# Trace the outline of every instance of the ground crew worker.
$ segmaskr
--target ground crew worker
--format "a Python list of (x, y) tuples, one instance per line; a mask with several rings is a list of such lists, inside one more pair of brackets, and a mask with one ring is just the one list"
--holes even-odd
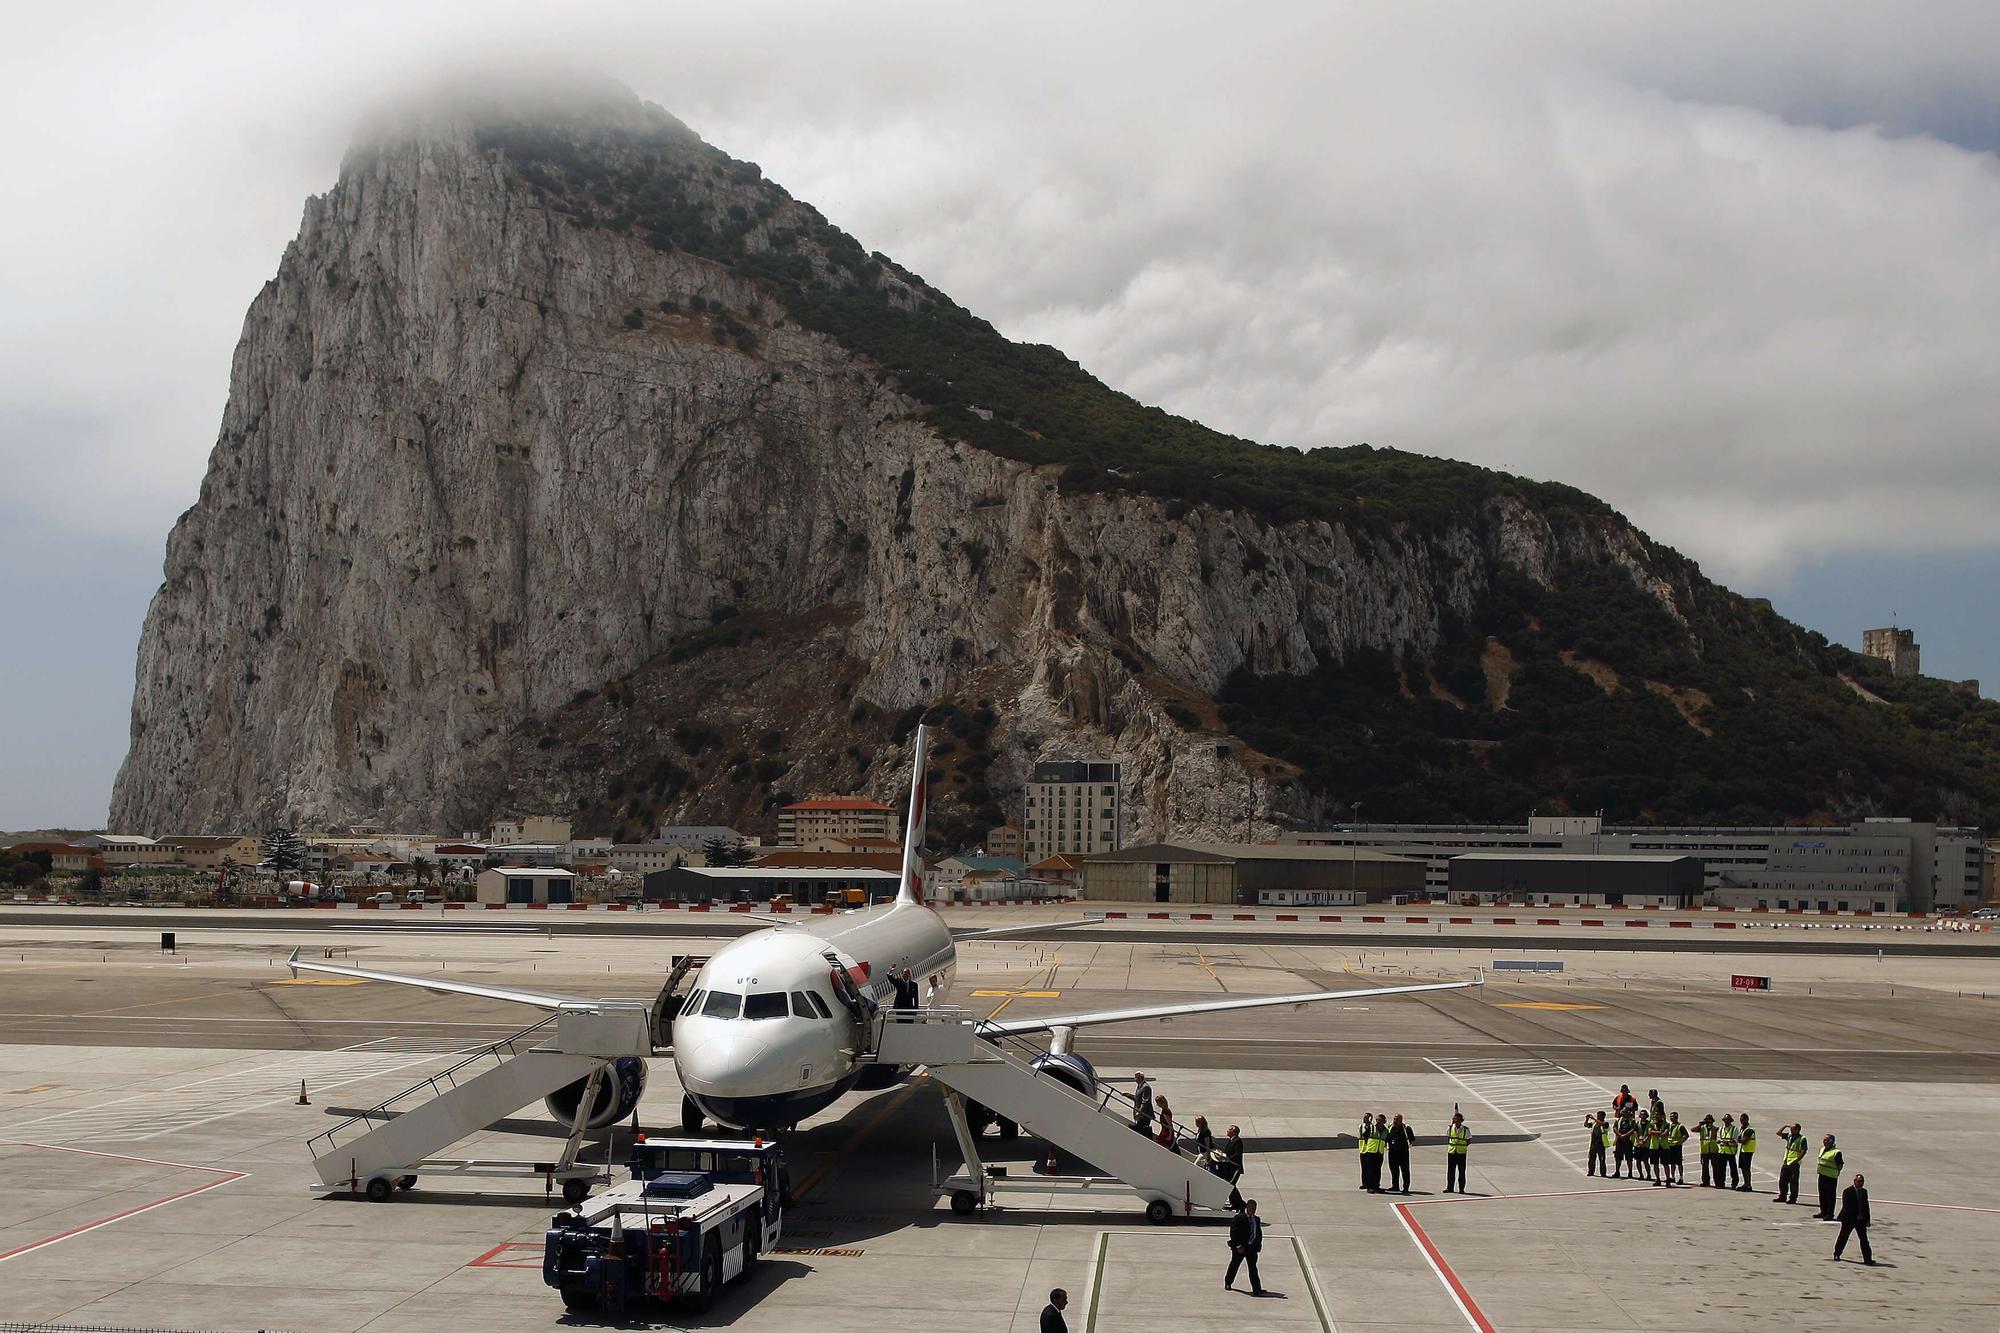
[(1410, 1193), (1410, 1150), (1415, 1138), (1413, 1131), (1403, 1123), (1403, 1116), (1399, 1113), (1393, 1117), (1393, 1121), (1386, 1135), (1387, 1159), (1390, 1175), (1390, 1192)]
[(1384, 1154), (1387, 1146), (1387, 1116), (1376, 1112), (1370, 1134), (1365, 1159), (1367, 1174), (1367, 1189), (1373, 1193), (1383, 1193), (1381, 1185)]
[(1471, 1136), (1461, 1113), (1454, 1112), (1447, 1134), (1447, 1178), (1444, 1192), (1448, 1193), (1454, 1192), (1465, 1193), (1467, 1155)]
[(1373, 1135), (1373, 1117), (1371, 1113), (1364, 1113), (1364, 1117), (1357, 1134), (1357, 1149), (1360, 1172), (1360, 1188), (1366, 1190), (1369, 1186), (1369, 1161), (1368, 1156)]
[(1615, 1136), (1614, 1130), (1607, 1120), (1605, 1112), (1597, 1111), (1594, 1118), (1586, 1117), (1585, 1125), (1589, 1138), (1586, 1176), (1608, 1176), (1606, 1165), (1607, 1152)]
[(1669, 1116), (1667, 1135), (1668, 1164), (1670, 1171), (1669, 1183), (1685, 1186), (1684, 1145), (1687, 1136), (1687, 1129), (1679, 1120), (1678, 1112), (1672, 1112)]
[(1665, 1112), (1664, 1103), (1657, 1089), (1650, 1089), (1648, 1094), (1650, 1115), (1653, 1120), (1661, 1123), (1665, 1123)]
[(1819, 1211), (1815, 1216), (1817, 1220), (1830, 1223), (1836, 1221), (1834, 1212), (1835, 1196), (1841, 1171), (1844, 1165), (1844, 1157), (1837, 1147), (1834, 1135), (1828, 1134), (1823, 1137), (1823, 1144), (1818, 1160)]
[(1652, 1118), (1648, 1139), (1648, 1147), (1650, 1158), (1650, 1175), (1654, 1184), (1663, 1186), (1670, 1185), (1668, 1166), (1668, 1124), (1663, 1114)]
[(1705, 1116), (1698, 1126), (1699, 1146), (1702, 1170), (1702, 1186), (1707, 1187), (1713, 1185), (1713, 1171), (1716, 1152), (1716, 1130), (1714, 1118), (1711, 1114)]
[(1741, 1183), (1736, 1187), (1743, 1192), (1752, 1192), (1752, 1160), (1756, 1150), (1757, 1134), (1750, 1122), (1750, 1115), (1746, 1112), (1740, 1116), (1736, 1165), (1740, 1174)]
[[(1738, 1140), (1734, 1117), (1726, 1112), (1717, 1134), (1717, 1158), (1715, 1184), (1720, 1187), (1733, 1189), (1737, 1186), (1736, 1173), (1736, 1155)], [(1724, 1183), (1726, 1176), (1729, 1183)]]
[(1636, 1099), (1632, 1094), (1628, 1085), (1621, 1084), (1620, 1091), (1613, 1099), (1611, 1108), (1613, 1115), (1621, 1119), (1626, 1118), (1637, 1105)]
[(1802, 1159), (1807, 1150), (1807, 1143), (1800, 1125), (1793, 1123), (1785, 1132), (1785, 1146), (1779, 1177), (1777, 1201), (1781, 1203), (1796, 1204), (1798, 1200), (1799, 1179)]
[(1634, 1136), (1634, 1124), (1628, 1115), (1618, 1121), (1615, 1132), (1615, 1173), (1618, 1178), (1625, 1178), (1633, 1162)]

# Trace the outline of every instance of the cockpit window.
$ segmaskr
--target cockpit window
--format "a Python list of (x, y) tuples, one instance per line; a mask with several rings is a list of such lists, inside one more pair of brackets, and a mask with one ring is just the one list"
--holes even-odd
[(811, 1005), (807, 992), (800, 991), (791, 993), (791, 1005), (794, 1016), (811, 1019), (819, 1017)]
[(817, 1010), (821, 1018), (829, 1019), (833, 1016), (829, 1007), (822, 997), (815, 991), (808, 991), (806, 996)]
[(781, 1018), (787, 1015), (786, 995), (780, 991), (768, 993), (752, 993), (747, 998), (742, 1016), (746, 1019), (755, 1020)]
[(740, 994), (721, 991), (710, 991), (705, 998), (700, 1011), (703, 1017), (712, 1018), (733, 1019), (738, 1018), (743, 998)]
[(680, 1012), (690, 1014), (698, 1013), (704, 994), (700, 989), (690, 993), (681, 1004)]

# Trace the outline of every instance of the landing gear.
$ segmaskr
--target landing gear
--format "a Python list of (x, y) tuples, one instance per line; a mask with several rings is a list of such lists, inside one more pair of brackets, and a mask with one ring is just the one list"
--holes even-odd
[(705, 1115), (700, 1107), (691, 1096), (684, 1094), (681, 1111), (681, 1126), (684, 1133), (691, 1136), (699, 1135), (705, 1127)]
[(1016, 1122), (1003, 1116), (995, 1116), (999, 1131), (999, 1136), (1002, 1141), (1013, 1141), (1018, 1139), (1020, 1131)]

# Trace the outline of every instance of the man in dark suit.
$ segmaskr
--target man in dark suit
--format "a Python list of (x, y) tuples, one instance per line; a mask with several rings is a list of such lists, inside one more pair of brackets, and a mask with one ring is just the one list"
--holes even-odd
[(1216, 1146), (1213, 1156), (1217, 1164), (1216, 1173), (1231, 1184), (1229, 1204), (1232, 1210), (1241, 1211), (1243, 1203), (1238, 1187), (1243, 1171), (1244, 1144), (1238, 1126), (1230, 1125), (1227, 1129), (1225, 1136)]
[(1057, 1288), (1050, 1292), (1049, 1302), (1040, 1313), (1039, 1333), (1068, 1333), (1068, 1326), (1062, 1311), (1066, 1308), (1067, 1296), (1065, 1289)]
[(1258, 1203), (1253, 1199), (1245, 1201), (1242, 1212), (1232, 1219), (1229, 1231), (1229, 1245), (1231, 1256), (1225, 1277), (1225, 1289), (1232, 1289), (1234, 1278), (1240, 1266), (1247, 1265), (1253, 1297), (1264, 1295), (1258, 1268), (1258, 1257), (1262, 1241), (1262, 1224), (1256, 1213)]
[(1838, 1218), (1840, 1225), (1833, 1256), (1838, 1262), (1851, 1234), (1858, 1239), (1864, 1264), (1874, 1266), (1868, 1235), (1870, 1220), (1869, 1201), (1862, 1174), (1857, 1173), (1853, 1178), (1853, 1183), (1844, 1191)]

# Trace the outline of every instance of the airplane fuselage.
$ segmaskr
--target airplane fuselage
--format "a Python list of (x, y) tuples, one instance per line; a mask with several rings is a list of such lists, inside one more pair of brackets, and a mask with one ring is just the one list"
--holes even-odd
[[(849, 1007), (859, 991), (864, 1011), (894, 1005), (894, 979), (907, 966), (926, 1006), (948, 989), (957, 961), (950, 931), (934, 911), (920, 903), (901, 902), (851, 915), (814, 918), (753, 933), (725, 945), (701, 969), (673, 1026), (674, 1059), (683, 1087), (704, 1113), (725, 1124), (752, 1129), (789, 1128), (831, 1104), (875, 1067), (859, 1059), (860, 1023), (867, 1017)], [(835, 968), (843, 970), (851, 988), (843, 986)]]

